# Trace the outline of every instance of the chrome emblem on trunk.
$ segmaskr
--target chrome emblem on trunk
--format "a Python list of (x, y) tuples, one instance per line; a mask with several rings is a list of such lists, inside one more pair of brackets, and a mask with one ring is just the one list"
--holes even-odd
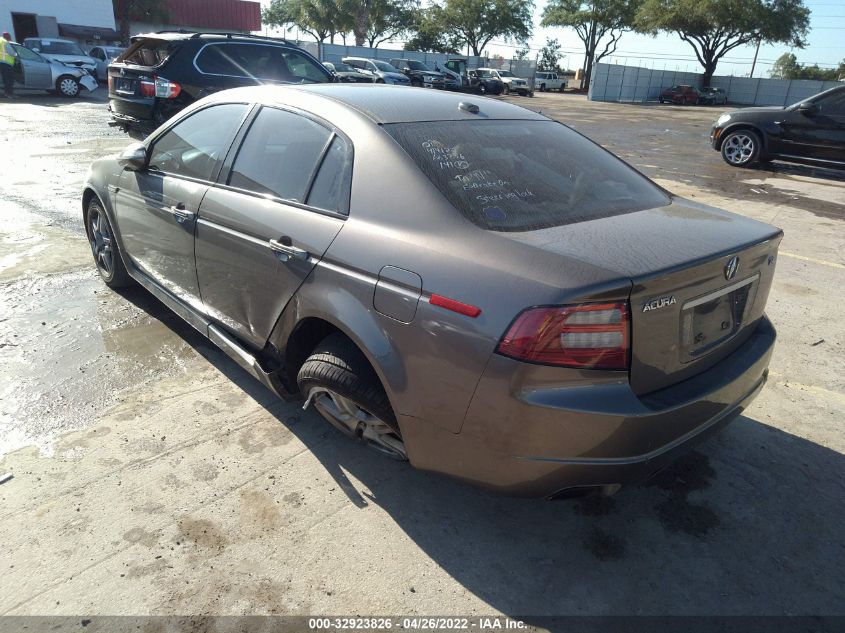
[(642, 312), (647, 312), (653, 310), (659, 309), (677, 303), (677, 302), (674, 296), (670, 295), (671, 296), (662, 297), (654, 299), (648, 301), (644, 304)]
[(739, 260), (736, 255), (729, 260), (725, 266), (724, 271), (724, 275), (726, 280), (731, 280), (736, 274), (738, 267)]

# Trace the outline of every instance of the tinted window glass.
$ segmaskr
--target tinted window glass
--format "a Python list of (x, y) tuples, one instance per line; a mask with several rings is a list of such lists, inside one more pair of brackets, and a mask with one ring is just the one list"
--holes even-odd
[(196, 61), (197, 66), (203, 73), (251, 78), (257, 81), (276, 81), (302, 83), (320, 83), (330, 81), (330, 74), (309, 58), (294, 50), (281, 47), (256, 44), (223, 43), (207, 45), (201, 52)]
[(303, 202), (308, 184), (331, 134), (327, 129), (302, 116), (278, 109), (264, 108), (256, 118), (238, 152), (229, 180), (231, 186), (295, 201)]
[(551, 121), (454, 121), (385, 125), (384, 127), (412, 157), (419, 167), (458, 210), (478, 226), (497, 231), (522, 231), (569, 224), (668, 204), (668, 198), (652, 183), (621, 161), (567, 127)]
[(815, 102), (819, 112), (831, 115), (845, 115), (845, 90), (841, 90)]
[(312, 186), (307, 202), (310, 206), (342, 213), (348, 214), (349, 190), (351, 179), (352, 154), (348, 145), (345, 140), (339, 137), (335, 137), (325, 156)]
[(155, 169), (172, 174), (202, 179), (210, 180), (223, 160), (238, 126), (242, 120), (248, 106), (241, 104), (224, 104), (203, 109), (180, 122), (154, 143), (149, 164), (150, 169)]

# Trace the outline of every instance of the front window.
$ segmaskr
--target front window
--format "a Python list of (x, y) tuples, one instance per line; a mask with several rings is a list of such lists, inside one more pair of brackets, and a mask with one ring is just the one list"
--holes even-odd
[(45, 61), (39, 54), (22, 46), (12, 44), (12, 47), (19, 57), (19, 58), (23, 60), (36, 62), (40, 62), (44, 63)]
[(511, 72), (510, 71), (500, 70), (498, 73), (500, 77), (515, 77), (515, 75)]
[(432, 70), (422, 62), (415, 60), (407, 60), (406, 65), (411, 69), (417, 71), (429, 71)]
[(40, 52), (47, 54), (66, 55), (76, 55), (85, 56), (85, 54), (77, 44), (72, 42), (61, 42), (42, 40), (40, 46)]
[(333, 66), (335, 71), (340, 72), (355, 72), (355, 68), (347, 64), (339, 63), (334, 63)]
[(390, 64), (386, 62), (377, 61), (373, 62), (375, 66), (379, 71), (386, 72), (391, 72), (396, 73), (400, 71)]
[(528, 231), (603, 218), (669, 204), (669, 199), (658, 187), (616, 157), (569, 128), (553, 121), (495, 120), (477, 120), (390, 124), (384, 127), (453, 206), (477, 226), (493, 231)]
[(493, 73), (489, 70), (478, 70), (477, 73), (479, 77), (484, 78), (491, 78), (493, 77)]
[(213, 179), (221, 164), (232, 138), (246, 113), (248, 105), (240, 104), (223, 104), (203, 109), (187, 117), (154, 141), (150, 154), (149, 169), (179, 176), (184, 176), (209, 181)]

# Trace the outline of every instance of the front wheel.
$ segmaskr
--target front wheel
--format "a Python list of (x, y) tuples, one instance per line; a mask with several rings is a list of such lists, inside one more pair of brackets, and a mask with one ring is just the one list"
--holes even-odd
[(722, 141), (721, 150), (721, 154), (726, 163), (735, 167), (747, 167), (751, 166), (759, 160), (761, 149), (761, 142), (760, 138), (754, 131), (746, 129), (741, 129), (729, 133)]
[(545, 92), (546, 90), (546, 86), (543, 82), (543, 84), (540, 84), (540, 90), (541, 92)]
[(510, 90), (508, 85), (506, 84), (504, 84), (502, 92), (502, 94), (506, 96), (509, 95)]
[(73, 77), (67, 75), (59, 78), (56, 82), (56, 91), (62, 96), (70, 98), (78, 96), (81, 90), (79, 82)]
[(98, 200), (94, 199), (88, 205), (85, 215), (86, 232), (98, 271), (106, 285), (112, 288), (124, 287), (131, 282), (120, 255), (113, 231), (106, 213)]
[(299, 370), (297, 380), (301, 392), (327, 422), (349, 437), (356, 437), (382, 454), (401, 461), (407, 460), (407, 454), (396, 419), (385, 392), (377, 376), (364, 355), (351, 340), (339, 332), (329, 336), (318, 345)]

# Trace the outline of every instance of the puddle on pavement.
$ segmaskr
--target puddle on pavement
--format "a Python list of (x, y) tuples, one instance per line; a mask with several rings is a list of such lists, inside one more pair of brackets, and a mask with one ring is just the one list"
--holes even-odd
[(93, 269), (72, 272), (20, 279), (0, 285), (0, 455), (35, 443), (44, 454), (52, 454), (52, 442), (59, 434), (84, 428), (96, 420), (102, 411), (120, 400), (121, 394), (162, 378), (188, 373), (192, 362), (204, 362), (191, 345), (202, 344), (202, 339), (141, 288), (130, 289), (121, 295), (106, 288)]

